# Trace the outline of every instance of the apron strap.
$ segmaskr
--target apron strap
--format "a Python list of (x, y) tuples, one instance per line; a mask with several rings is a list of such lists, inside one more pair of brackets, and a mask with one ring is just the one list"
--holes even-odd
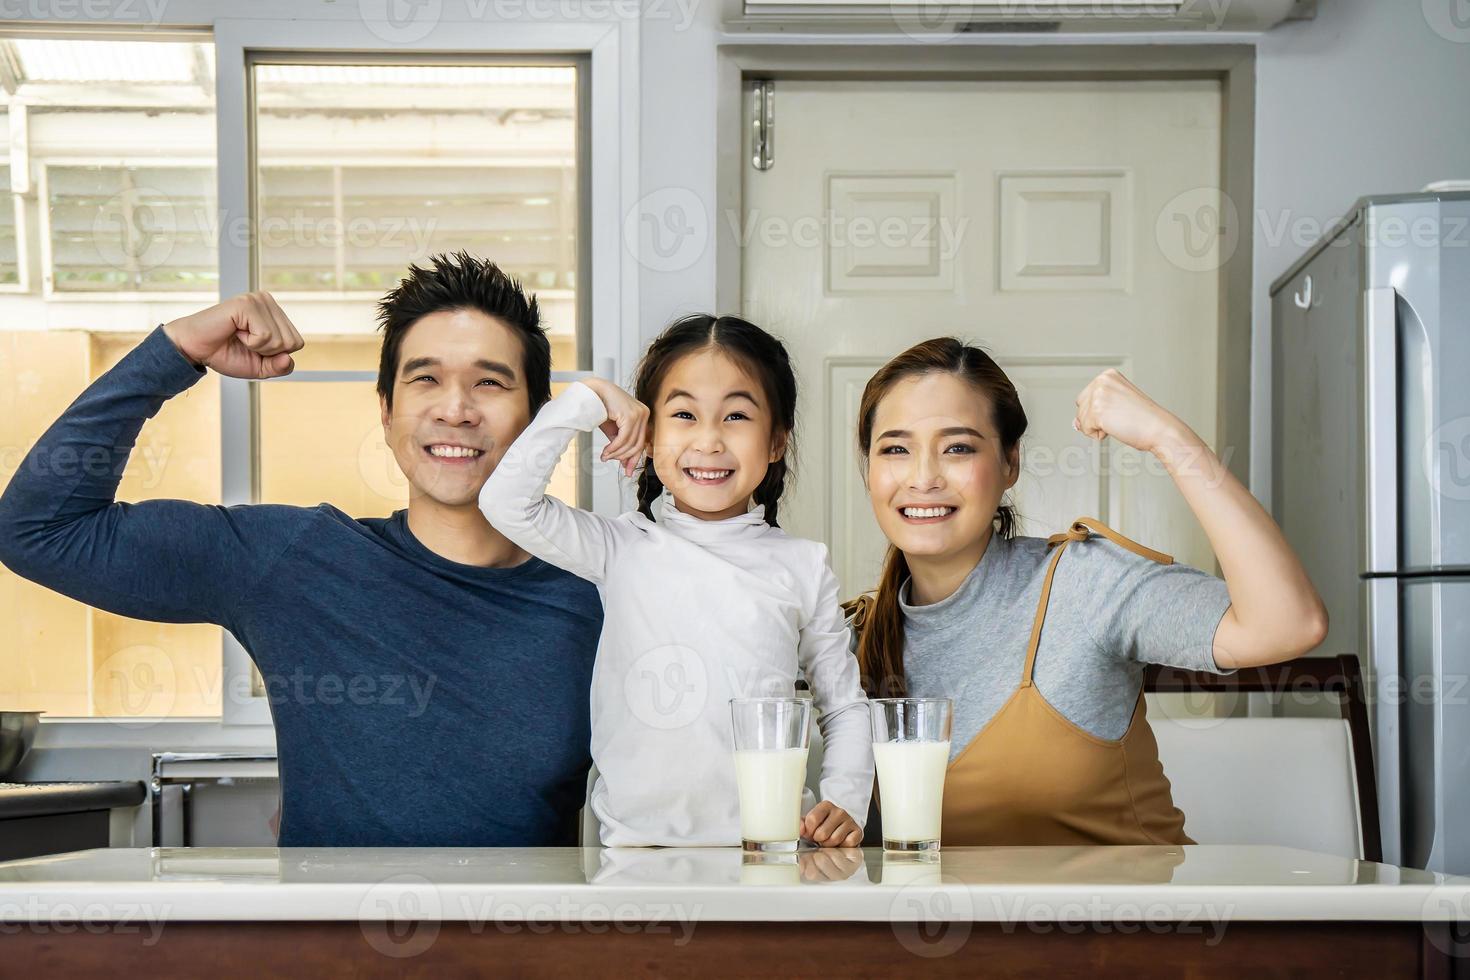
[(1023, 675), (1020, 686), (1024, 688), (1032, 686), (1033, 670), (1055, 570), (1066, 545), (1073, 539), (1067, 534), (1061, 534), (1049, 539), (1049, 547), (1052, 541), (1059, 539), (1061, 545), (1051, 559), (1044, 580), (1030, 635), (1023, 671)]
[(1048, 538), (1048, 548), (1069, 541), (1083, 541), (1092, 533), (1098, 534), (1129, 551), (1164, 565), (1172, 564), (1174, 560), (1170, 555), (1148, 548), (1118, 533), (1095, 518), (1084, 517), (1076, 519), (1067, 531), (1053, 535)]
[(1141, 545), (1125, 537), (1094, 518), (1083, 517), (1074, 521), (1067, 531), (1050, 536), (1047, 540), (1048, 548), (1059, 546), (1051, 559), (1044, 580), (1031, 632), (1024, 665), (1021, 687), (1030, 687), (1033, 683), (1033, 671), (1055, 571), (1066, 545), (1074, 541), (1084, 541), (1093, 533), (1097, 533), (1129, 551), (1159, 563), (1168, 565), (1173, 563), (1173, 557)]

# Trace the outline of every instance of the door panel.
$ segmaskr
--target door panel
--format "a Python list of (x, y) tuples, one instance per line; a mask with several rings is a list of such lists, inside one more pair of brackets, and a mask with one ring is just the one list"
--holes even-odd
[(768, 171), (744, 170), (742, 312), (786, 340), (801, 380), (798, 476), (782, 512), (790, 533), (827, 541), (847, 595), (874, 586), (885, 542), (872, 519), (853, 442), (861, 387), (882, 362), (920, 340), (949, 334), (986, 347), (1016, 382), (1031, 424), (1022, 446), (1024, 471), (1013, 496), (1027, 534), (1048, 534), (1080, 515), (1095, 516), (1186, 563), (1213, 571), (1214, 556), (1183, 500), (1158, 466), (1117, 444), (1091, 445), (1071, 428), (1075, 395), (1100, 370), (1115, 365), (1212, 443), (1215, 438), (1218, 234), (1187, 236), (1181, 248), (1175, 222), (1219, 204), (1220, 92), (1215, 82), (778, 81), (775, 88), (775, 161)]

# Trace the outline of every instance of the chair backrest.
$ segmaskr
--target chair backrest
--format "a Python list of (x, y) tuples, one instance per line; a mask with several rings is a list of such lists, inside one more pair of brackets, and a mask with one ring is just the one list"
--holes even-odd
[(1382, 855), (1375, 778), (1364, 689), (1357, 656), (1346, 654), (1328, 657), (1312, 657), (1220, 675), (1155, 666), (1147, 667), (1144, 683), (1146, 692), (1338, 693), (1340, 718), (1199, 718), (1179, 720), (1149, 717), (1176, 803), (1186, 816), (1186, 833), (1201, 843), (1276, 843), (1379, 861)]
[(1182, 720), (1150, 718), (1174, 802), (1185, 815), (1185, 832), (1200, 844), (1275, 844), (1357, 858), (1362, 856), (1359, 811), (1348, 725), (1336, 718), (1203, 718)]

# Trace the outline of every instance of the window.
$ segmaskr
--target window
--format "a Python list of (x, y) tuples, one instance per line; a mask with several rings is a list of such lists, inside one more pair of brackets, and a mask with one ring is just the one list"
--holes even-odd
[[(377, 366), (376, 302), (409, 268), (436, 253), (463, 250), (495, 261), (536, 293), (551, 340), (554, 371), (575, 371), (591, 360), (579, 336), (577, 294), (577, 69), (572, 65), (329, 64), (301, 63), (254, 65), (258, 284), (274, 294), (308, 342), (290, 379), (258, 385), (255, 401), (259, 443), (258, 496), (271, 502), (313, 504), (325, 500), (356, 516), (381, 516), (406, 505), (407, 485), (382, 438), (374, 386)], [(574, 463), (589, 443), (572, 446), (548, 489), (571, 503), (587, 500)], [(317, 371), (350, 372), (324, 381)], [(320, 422), (308, 431), (297, 422), (304, 417)]]
[[(213, 233), (215, 136), (214, 83), (209, 44), (174, 41), (27, 40), (0, 40), (0, 55), (17, 73), (13, 91), (1, 92), (5, 199), (0, 207), (0, 374), (9, 382), (0, 388), (0, 483), (8, 482), (31, 445), (86, 385), (118, 361), (159, 322), (197, 309), (217, 296), (217, 258)], [(220, 714), (221, 632), (216, 626), (143, 623), (87, 607), (0, 569), (0, 618), (11, 634), (0, 649), (0, 694), (6, 707), (40, 709), (55, 717), (208, 717)], [(169, 496), (214, 503), (220, 500), (219, 387), (212, 376), (171, 402), (144, 429), (119, 487), (121, 501)]]
[[(583, 323), (579, 234), (585, 169), (578, 164), (578, 68), (573, 64), (251, 64), (254, 203), (254, 282), (274, 292), (307, 340), (293, 377), (251, 386), (251, 439), (221, 445), (222, 384), (213, 374), (165, 406), (144, 428), (118, 491), (121, 501), (168, 497), (219, 503), (225, 464), (246, 460), (256, 500), (305, 505), (327, 501), (356, 516), (381, 516), (406, 505), (407, 487), (383, 441), (374, 387), (379, 347), (375, 303), (408, 269), (436, 252), (463, 249), (497, 261), (538, 295), (558, 372), (585, 370), (592, 360)], [(0, 64), (13, 65), (14, 87), (0, 91), (0, 193), (0, 346), (0, 372), (13, 383), (0, 387), (0, 487), (9, 480), (36, 439), (85, 386), (112, 366), (158, 324), (217, 301), (220, 288), (213, 45), (185, 40), (51, 40), (0, 38)], [(14, 641), (0, 648), (0, 707), (42, 709), (51, 717), (218, 718), (222, 712), (222, 631), (214, 626), (143, 623), (92, 609), (19, 578), (0, 565), (0, 615)], [(568, 501), (589, 502), (589, 439), (568, 451), (550, 490)]]
[(45, 165), (43, 169), (50, 261), (46, 279), (57, 293), (193, 293), (203, 300), (213, 300), (218, 291), (217, 252), (213, 219), (215, 213), (215, 173), (212, 165)]

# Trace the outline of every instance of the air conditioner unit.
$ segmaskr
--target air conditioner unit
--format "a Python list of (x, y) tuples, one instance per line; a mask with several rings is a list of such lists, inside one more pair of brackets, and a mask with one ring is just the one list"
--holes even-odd
[(1285, 20), (1312, 17), (1316, 0), (957, 0), (744, 0), (744, 16), (733, 27), (751, 30), (773, 29), (827, 32), (900, 33), (915, 36), (920, 34), (1162, 32), (1263, 32)]

